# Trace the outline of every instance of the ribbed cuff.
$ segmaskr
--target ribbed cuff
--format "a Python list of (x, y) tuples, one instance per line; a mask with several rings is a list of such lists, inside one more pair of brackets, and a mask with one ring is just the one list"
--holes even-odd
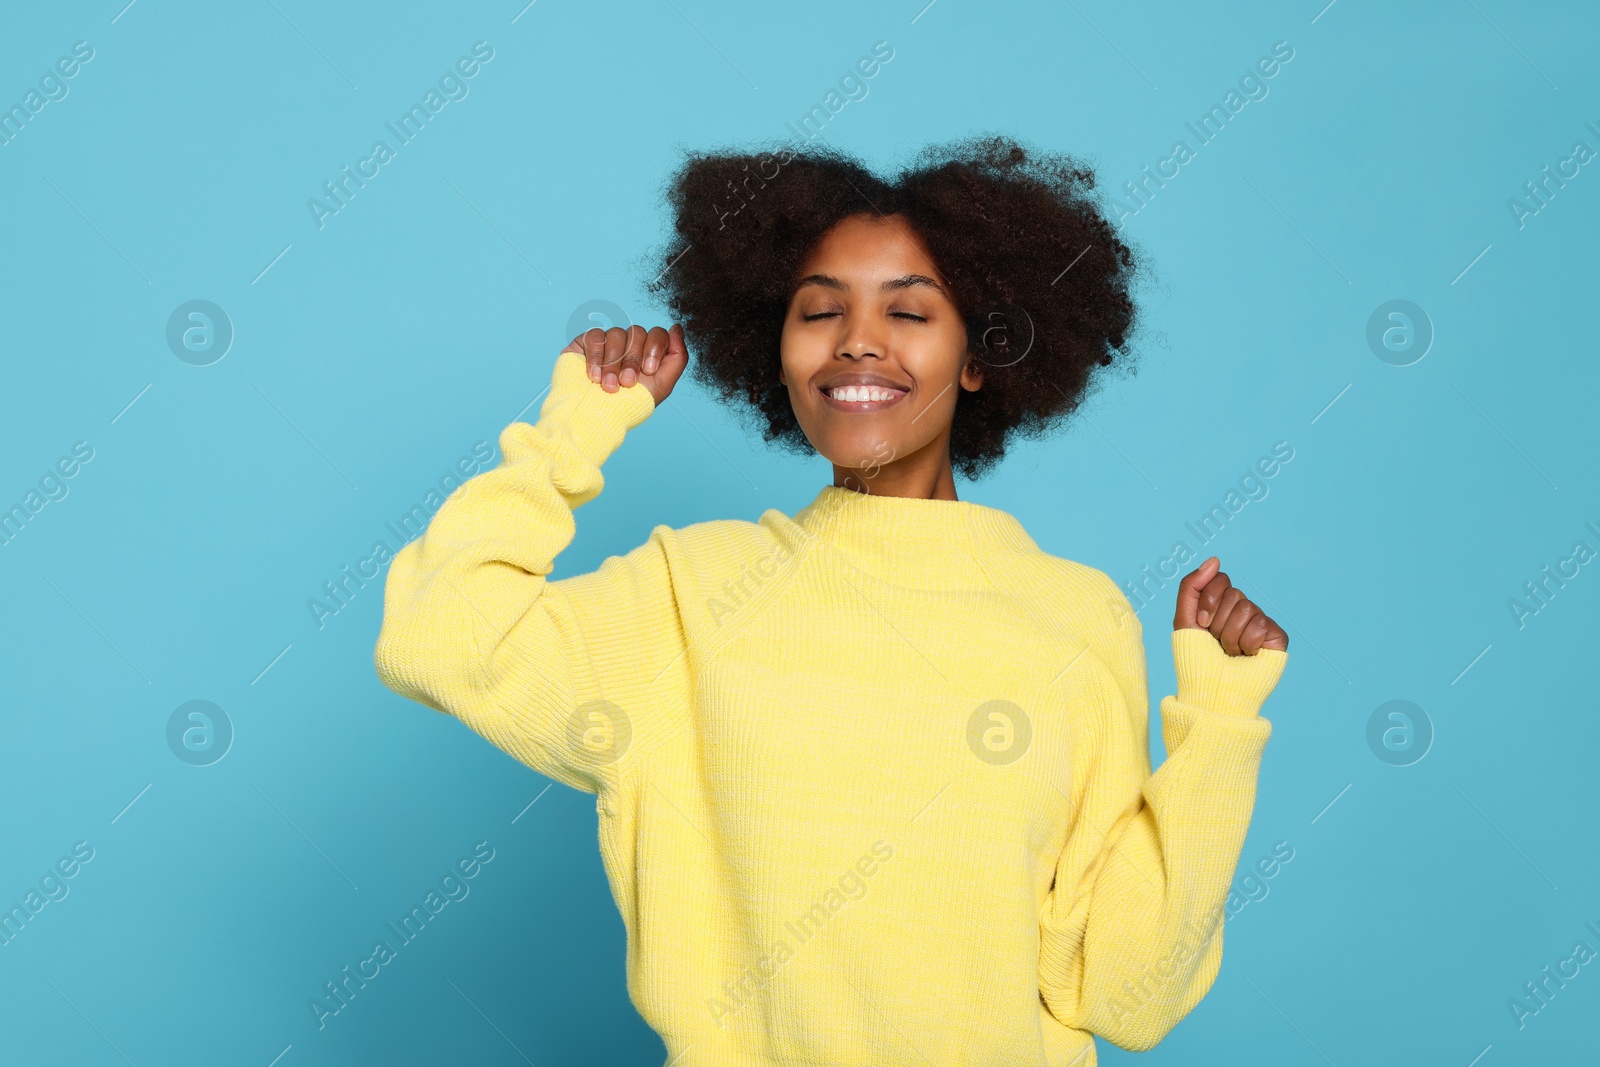
[(540, 420), (551, 419), (564, 425), (568, 437), (583, 457), (598, 468), (619, 447), (627, 431), (643, 423), (655, 410), (654, 398), (645, 385), (638, 382), (609, 393), (588, 377), (585, 356), (575, 351), (561, 351), (553, 367), (551, 388), (540, 410)]
[(1241, 717), (1254, 717), (1279, 680), (1288, 659), (1288, 652), (1263, 648), (1254, 655), (1230, 656), (1209, 631), (1197, 627), (1173, 630), (1172, 644), (1177, 684), (1176, 698), (1179, 702), (1208, 710)]

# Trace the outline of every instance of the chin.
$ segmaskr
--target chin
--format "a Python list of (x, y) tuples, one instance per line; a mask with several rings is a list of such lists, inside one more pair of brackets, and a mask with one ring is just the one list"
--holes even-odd
[(905, 456), (909, 450), (903, 443), (881, 434), (863, 434), (829, 440), (818, 452), (836, 466), (845, 468), (875, 470), (896, 459)]

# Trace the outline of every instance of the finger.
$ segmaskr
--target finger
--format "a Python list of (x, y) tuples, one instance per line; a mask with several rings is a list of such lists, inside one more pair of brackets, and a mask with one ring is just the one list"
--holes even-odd
[(1272, 649), (1286, 652), (1288, 645), (1288, 634), (1277, 624), (1269, 620), (1269, 626), (1267, 635), (1260, 644), (1261, 649)]
[(605, 349), (603, 362), (604, 372), (603, 382), (609, 392), (619, 387), (619, 368), (627, 348), (629, 330), (619, 327), (610, 327), (605, 332)]
[(1261, 617), (1259, 609), (1247, 598), (1241, 596), (1231, 607), (1218, 639), (1225, 651), (1232, 655), (1239, 655), (1243, 653), (1242, 636), (1252, 621), (1257, 620)]
[(580, 335), (578, 342), (585, 354), (589, 378), (595, 382), (601, 382), (603, 373), (602, 361), (604, 357), (605, 330), (595, 325)]
[(1216, 574), (1201, 592), (1196, 618), (1197, 625), (1202, 628), (1210, 629), (1215, 620), (1215, 614), (1223, 598), (1231, 587), (1231, 583), (1226, 573), (1219, 570)]
[(642, 349), (641, 369), (644, 374), (653, 375), (659, 368), (662, 356), (666, 351), (669, 340), (667, 330), (658, 326), (649, 330)]
[(1244, 598), (1244, 593), (1235, 587), (1231, 587), (1224, 592), (1207, 628), (1220, 643), (1229, 612)]
[(1262, 642), (1270, 630), (1271, 626), (1270, 618), (1258, 609), (1251, 617), (1247, 625), (1240, 632), (1236, 642), (1242, 654), (1255, 655), (1262, 646)]
[(1214, 556), (1204, 561), (1199, 568), (1187, 575), (1181, 580), (1178, 592), (1174, 620), (1174, 629), (1194, 628), (1199, 625), (1196, 618), (1201, 589), (1211, 580), (1220, 564), (1218, 558)]
[(675, 382), (687, 365), (688, 355), (682, 325), (675, 322), (668, 330), (667, 345), (660, 366), (660, 371), (665, 377), (669, 385)]
[(674, 323), (667, 331), (665, 351), (658, 362), (656, 371), (651, 379), (649, 389), (659, 405), (671, 394), (688, 363), (688, 355), (681, 325)]
[(587, 373), (591, 381), (599, 381), (599, 376), (597, 370), (588, 353), (585, 342), (586, 333), (580, 333), (563, 349), (563, 353), (570, 352), (576, 353), (584, 357)]
[(638, 379), (640, 372), (645, 342), (648, 336), (646, 329), (640, 325), (631, 325), (627, 330), (627, 338), (623, 356), (619, 370), (619, 383), (624, 386), (632, 386)]

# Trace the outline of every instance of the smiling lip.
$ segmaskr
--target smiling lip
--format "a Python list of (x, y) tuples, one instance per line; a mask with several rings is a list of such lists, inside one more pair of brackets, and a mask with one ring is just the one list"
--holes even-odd
[[(879, 411), (894, 405), (909, 394), (909, 390), (880, 381), (870, 383), (876, 387), (892, 391), (893, 395), (885, 399), (852, 401), (839, 400), (830, 395), (826, 388), (819, 389), (826, 404), (840, 411), (858, 413)], [(859, 382), (840, 382), (837, 386), (868, 384)]]

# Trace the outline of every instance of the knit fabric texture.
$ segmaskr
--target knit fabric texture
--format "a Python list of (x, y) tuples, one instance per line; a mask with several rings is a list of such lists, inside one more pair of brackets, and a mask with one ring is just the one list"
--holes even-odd
[(582, 355), (561, 352), (536, 423), (514, 422), (500, 434), (501, 464), (462, 483), (390, 565), (374, 662), (380, 679), (395, 692), (451, 715), (538, 773), (597, 796), (600, 854), (627, 933), (627, 992), (677, 1067), (969, 1067), (986, 1064), (1095, 1067), (1094, 1034), (1128, 1050), (1149, 1050), (1206, 995), (1221, 965), (1223, 908), (1248, 827), (1270, 722), (1258, 713), (1288, 661), (1281, 650), (1231, 658), (1205, 629), (1172, 632), (1177, 692), (1160, 703), (1166, 758), (1152, 774), (1142, 625), (1119, 587), (1102, 571), (1043, 552), (1011, 514), (973, 502), (887, 497), (827, 485), (799, 512), (652, 529), (647, 542), (585, 574), (551, 581), (553, 561), (575, 536), (574, 511), (603, 489), (602, 464), (656, 407), (643, 384), (608, 393), (588, 379)]

